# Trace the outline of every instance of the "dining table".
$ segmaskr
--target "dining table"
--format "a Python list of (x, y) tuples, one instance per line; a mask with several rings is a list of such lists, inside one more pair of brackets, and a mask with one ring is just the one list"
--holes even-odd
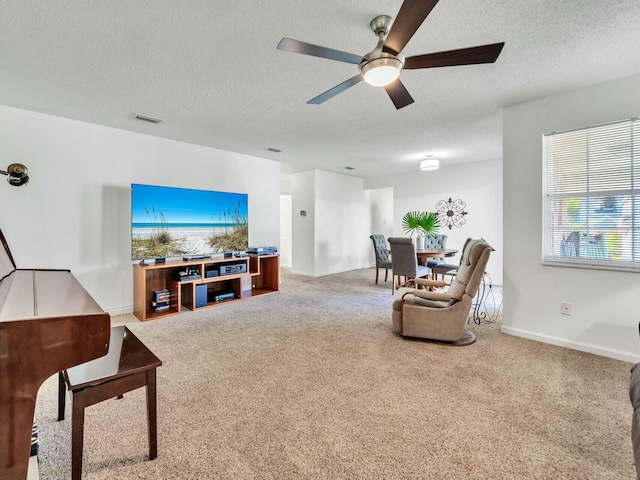
[(455, 249), (439, 248), (425, 248), (416, 250), (416, 255), (420, 264), (424, 264), (428, 259), (433, 258), (438, 258), (449, 257), (453, 256), (459, 252)]

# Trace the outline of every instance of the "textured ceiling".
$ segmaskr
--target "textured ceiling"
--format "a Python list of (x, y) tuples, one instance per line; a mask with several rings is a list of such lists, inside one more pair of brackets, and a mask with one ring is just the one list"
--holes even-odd
[[(442, 159), (442, 165), (502, 158), (501, 107), (640, 72), (640, 0), (441, 0), (403, 51), (406, 56), (498, 42), (507, 42), (496, 64), (403, 71), (401, 78), (416, 102), (397, 111), (384, 91), (361, 83), (321, 105), (309, 105), (305, 102), (357, 73), (358, 66), (276, 50), (279, 40), (284, 36), (361, 55), (373, 50), (377, 39), (369, 27), (370, 19), (383, 13), (394, 17), (402, 4), (400, 0), (323, 1), (277, 0), (268, 1), (166, 0), (52, 1), (2, 0), (0, 20), (0, 104), (282, 161), (285, 173), (316, 168), (363, 177), (417, 170), (418, 161), (429, 153)], [(165, 120), (156, 126), (131, 118), (135, 111)], [(282, 153), (269, 153), (268, 147), (283, 149)]]

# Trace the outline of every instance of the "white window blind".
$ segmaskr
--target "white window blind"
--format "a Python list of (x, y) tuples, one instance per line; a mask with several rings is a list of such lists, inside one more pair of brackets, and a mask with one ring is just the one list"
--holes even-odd
[(544, 163), (543, 210), (543, 263), (630, 270), (640, 270), (640, 119), (630, 120), (565, 132), (548, 134), (543, 137)]

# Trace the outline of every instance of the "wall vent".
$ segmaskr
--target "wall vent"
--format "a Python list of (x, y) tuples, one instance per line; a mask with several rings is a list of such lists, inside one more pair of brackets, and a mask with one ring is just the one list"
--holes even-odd
[(134, 114), (133, 118), (140, 120), (146, 121), (152, 123), (160, 123), (164, 120), (161, 119), (142, 114), (135, 113), (137, 114)]

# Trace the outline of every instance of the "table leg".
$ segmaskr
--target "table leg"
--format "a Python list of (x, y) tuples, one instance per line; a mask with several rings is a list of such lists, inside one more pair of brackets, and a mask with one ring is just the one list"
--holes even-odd
[(72, 401), (72, 480), (80, 480), (82, 475), (83, 436), (84, 422), (85, 416), (84, 412), (85, 406), (81, 395), (74, 393)]
[(156, 369), (154, 368), (147, 371), (147, 386), (146, 384), (147, 400), (148, 426), (149, 448), (149, 459), (152, 460), (157, 458), (157, 415), (156, 392)]
[(65, 416), (66, 389), (66, 387), (63, 373), (62, 371), (58, 373), (58, 421), (64, 420)]

